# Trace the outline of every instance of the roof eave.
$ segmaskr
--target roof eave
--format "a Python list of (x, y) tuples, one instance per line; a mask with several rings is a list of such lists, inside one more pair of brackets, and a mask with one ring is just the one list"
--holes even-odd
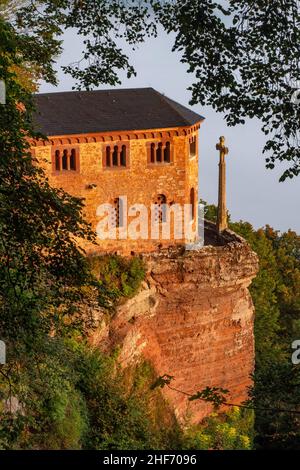
[(54, 134), (45, 134), (49, 138), (62, 138), (66, 136), (73, 137), (86, 135), (87, 136), (100, 135), (123, 134), (130, 133), (135, 134), (149, 132), (164, 131), (180, 129), (181, 130), (186, 130), (190, 128), (201, 124), (205, 119), (204, 117), (200, 117), (202, 118), (192, 124), (188, 124), (184, 126), (172, 126), (155, 128), (133, 129), (123, 129), (103, 131), (87, 132), (74, 133)]

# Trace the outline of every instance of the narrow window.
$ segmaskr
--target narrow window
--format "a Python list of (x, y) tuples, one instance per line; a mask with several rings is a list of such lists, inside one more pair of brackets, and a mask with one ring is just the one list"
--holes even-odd
[(119, 147), (115, 146), (113, 152), (112, 158), (113, 162), (113, 166), (118, 166), (118, 148)]
[(107, 146), (106, 149), (106, 167), (110, 167), (111, 165), (111, 150), (109, 146)]
[(192, 140), (190, 142), (190, 157), (194, 157), (196, 154), (196, 137), (192, 137)]
[(71, 149), (70, 162), (70, 170), (76, 171), (74, 170), (76, 170), (76, 153), (75, 149)]
[(156, 151), (156, 162), (158, 162), (158, 163), (162, 162), (162, 143), (159, 143)]
[(167, 141), (164, 149), (164, 162), (169, 163), (170, 161), (170, 143), (171, 142)]
[(124, 225), (124, 211), (123, 202), (122, 198), (118, 198), (119, 212), (119, 227), (123, 227)]
[(120, 160), (121, 166), (127, 167), (126, 166), (126, 147), (127, 146), (123, 145), (121, 151)]
[(194, 188), (191, 188), (190, 193), (190, 198), (191, 212), (192, 220), (196, 219), (195, 218), (195, 192)]
[(115, 217), (115, 224), (116, 228), (124, 227), (123, 226), (123, 201), (121, 198), (117, 197), (114, 201)]
[(155, 145), (156, 144), (152, 143), (150, 149), (150, 161), (151, 163), (155, 163)]
[(155, 221), (161, 223), (166, 222), (167, 215), (166, 212), (166, 206), (167, 200), (165, 195), (164, 194), (160, 194), (157, 196), (157, 200), (155, 202), (155, 212), (156, 210), (155, 217)]
[(66, 149), (63, 151), (62, 164), (62, 169), (64, 170), (68, 170), (68, 152)]
[(120, 202), (119, 198), (116, 198), (114, 201), (115, 220), (115, 227), (119, 227), (120, 210)]
[(57, 150), (55, 152), (55, 169), (56, 171), (60, 171), (60, 152), (61, 151)]

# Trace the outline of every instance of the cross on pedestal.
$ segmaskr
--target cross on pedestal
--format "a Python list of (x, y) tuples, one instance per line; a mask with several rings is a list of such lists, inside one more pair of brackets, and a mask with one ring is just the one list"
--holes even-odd
[(217, 228), (218, 232), (222, 232), (224, 230), (228, 227), (227, 219), (226, 198), (226, 170), (225, 155), (227, 155), (229, 151), (225, 144), (225, 137), (221, 136), (217, 145), (216, 143), (216, 149), (219, 150), (220, 155), (219, 166), (219, 177), (218, 200), (218, 207), (217, 224)]

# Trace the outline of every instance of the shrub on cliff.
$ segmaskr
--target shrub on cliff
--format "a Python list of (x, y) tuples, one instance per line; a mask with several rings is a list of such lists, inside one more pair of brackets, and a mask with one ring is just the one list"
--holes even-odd
[(141, 283), (145, 276), (145, 265), (142, 259), (138, 257), (125, 258), (117, 255), (106, 255), (102, 256), (95, 256), (90, 258), (89, 263), (91, 271), (99, 282), (98, 286), (100, 294), (103, 294), (100, 303), (104, 306), (113, 306), (117, 301), (125, 298), (129, 298), (135, 295), (141, 284)]
[[(0, 449), (158, 449), (171, 448), (178, 443), (177, 434), (170, 429), (162, 419), (158, 422), (156, 415), (162, 407), (162, 398), (150, 396), (148, 383), (150, 379), (143, 368), (132, 371), (133, 378), (129, 386), (128, 379), (118, 370), (114, 358), (103, 354), (76, 339), (67, 339), (51, 338), (37, 356), (32, 356), (25, 365), (12, 375), (11, 382), (13, 389), (13, 409), (9, 410), (9, 402), (2, 401), (0, 428)], [(6, 395), (3, 390), (9, 386), (3, 377), (0, 382), (3, 400)], [(154, 398), (157, 405), (152, 408)], [(168, 416), (167, 409), (164, 416)], [(171, 425), (175, 426), (176, 420)]]
[(183, 446), (184, 449), (215, 450), (251, 450), (253, 443), (253, 427), (254, 413), (248, 410), (241, 410), (238, 408), (234, 408), (229, 411), (220, 415), (214, 413), (207, 418), (199, 425), (191, 427), (185, 431)]

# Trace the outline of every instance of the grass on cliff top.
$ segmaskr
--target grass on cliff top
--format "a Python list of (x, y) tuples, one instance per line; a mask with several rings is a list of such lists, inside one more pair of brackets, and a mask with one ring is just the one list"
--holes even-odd
[(145, 278), (145, 263), (141, 258), (137, 257), (126, 258), (116, 255), (105, 255), (101, 256), (96, 256), (89, 259), (90, 269), (98, 281), (101, 293), (100, 300), (101, 305), (105, 307), (112, 307), (121, 300), (133, 297), (137, 292), (142, 282)]

